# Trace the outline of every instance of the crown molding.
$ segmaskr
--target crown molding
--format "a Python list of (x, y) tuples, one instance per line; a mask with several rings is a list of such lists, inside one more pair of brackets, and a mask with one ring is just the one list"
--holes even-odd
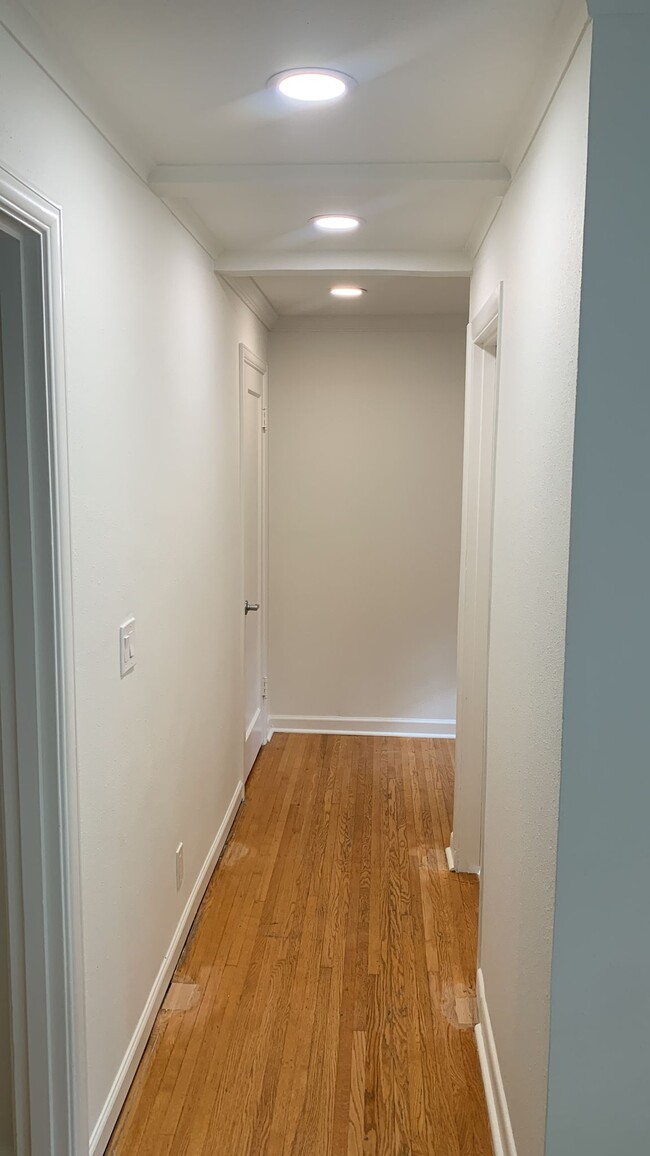
[(504, 197), (492, 197), (484, 207), (483, 211), (478, 213), (468, 237), (465, 248), (466, 252), (473, 262), (503, 202)]
[(504, 164), (514, 176), (525, 158), (532, 144), (590, 22), (589, 14), (585, 0), (564, 0), (548, 38), (545, 51), (527, 100), (525, 101), (502, 159)]
[(184, 199), (173, 200), (163, 197), (161, 201), (169, 211), (186, 230), (199, 244), (213, 261), (216, 260), (221, 250), (220, 244), (213, 233), (189, 203)]
[(217, 273), (219, 277), (230, 289), (249, 309), (269, 331), (274, 328), (278, 320), (278, 315), (270, 302), (252, 277), (236, 277)]
[(138, 176), (145, 181), (151, 165), (145, 146), (110, 105), (98, 97), (96, 84), (75, 59), (51, 28), (42, 26), (18, 0), (0, 0), (0, 25), (73, 104)]
[[(151, 161), (145, 146), (112, 108), (98, 97), (95, 83), (76, 61), (50, 28), (45, 28), (16, 0), (0, 0), (0, 26), (96, 130), (108, 145), (147, 187)], [(176, 199), (172, 202), (160, 197), (168, 210), (213, 260), (220, 249), (212, 232), (184, 200)]]

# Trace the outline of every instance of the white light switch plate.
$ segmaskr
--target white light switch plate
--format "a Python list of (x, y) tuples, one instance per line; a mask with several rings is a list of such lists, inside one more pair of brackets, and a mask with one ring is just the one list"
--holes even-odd
[(135, 654), (135, 618), (131, 617), (122, 624), (120, 628), (120, 675), (123, 677), (134, 668), (136, 663)]

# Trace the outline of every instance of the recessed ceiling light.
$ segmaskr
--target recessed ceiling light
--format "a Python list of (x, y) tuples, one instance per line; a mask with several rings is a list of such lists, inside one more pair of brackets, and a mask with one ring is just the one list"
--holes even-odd
[(278, 89), (284, 96), (297, 101), (312, 103), (331, 101), (344, 96), (356, 83), (353, 78), (334, 70), (310, 68), (303, 68), (281, 72), (270, 78), (268, 84)]
[(312, 219), (314, 225), (321, 230), (335, 232), (347, 232), (355, 230), (359, 227), (362, 222), (360, 217), (344, 214), (327, 214), (317, 216)]
[(343, 298), (357, 298), (363, 296), (367, 291), (363, 288), (352, 285), (340, 285), (330, 288), (330, 294), (336, 297)]

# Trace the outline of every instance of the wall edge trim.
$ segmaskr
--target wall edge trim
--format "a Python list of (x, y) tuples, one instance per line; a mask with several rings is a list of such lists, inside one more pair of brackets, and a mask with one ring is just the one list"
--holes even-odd
[(272, 715), (269, 720), (269, 732), (302, 733), (327, 733), (343, 735), (446, 738), (453, 739), (456, 733), (456, 719), (422, 719), (333, 716), (304, 716)]
[(477, 996), (479, 1021), (475, 1029), (478, 1052), (486, 1099), (490, 1127), (494, 1148), (494, 1156), (517, 1156), (516, 1148), (499, 1060), (486, 997), (483, 973), (479, 967), (477, 978)]
[(102, 1156), (113, 1132), (150, 1036), (154, 1024), (193, 922), (244, 796), (244, 783), (240, 780), (193, 888), (159, 971), (99, 1118), (91, 1134), (89, 1150), (91, 1156)]

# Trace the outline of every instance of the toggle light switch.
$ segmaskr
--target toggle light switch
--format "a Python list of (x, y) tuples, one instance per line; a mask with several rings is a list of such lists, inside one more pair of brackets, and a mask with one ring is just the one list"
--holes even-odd
[(120, 626), (120, 676), (123, 677), (131, 670), (135, 667), (135, 618), (131, 617)]

